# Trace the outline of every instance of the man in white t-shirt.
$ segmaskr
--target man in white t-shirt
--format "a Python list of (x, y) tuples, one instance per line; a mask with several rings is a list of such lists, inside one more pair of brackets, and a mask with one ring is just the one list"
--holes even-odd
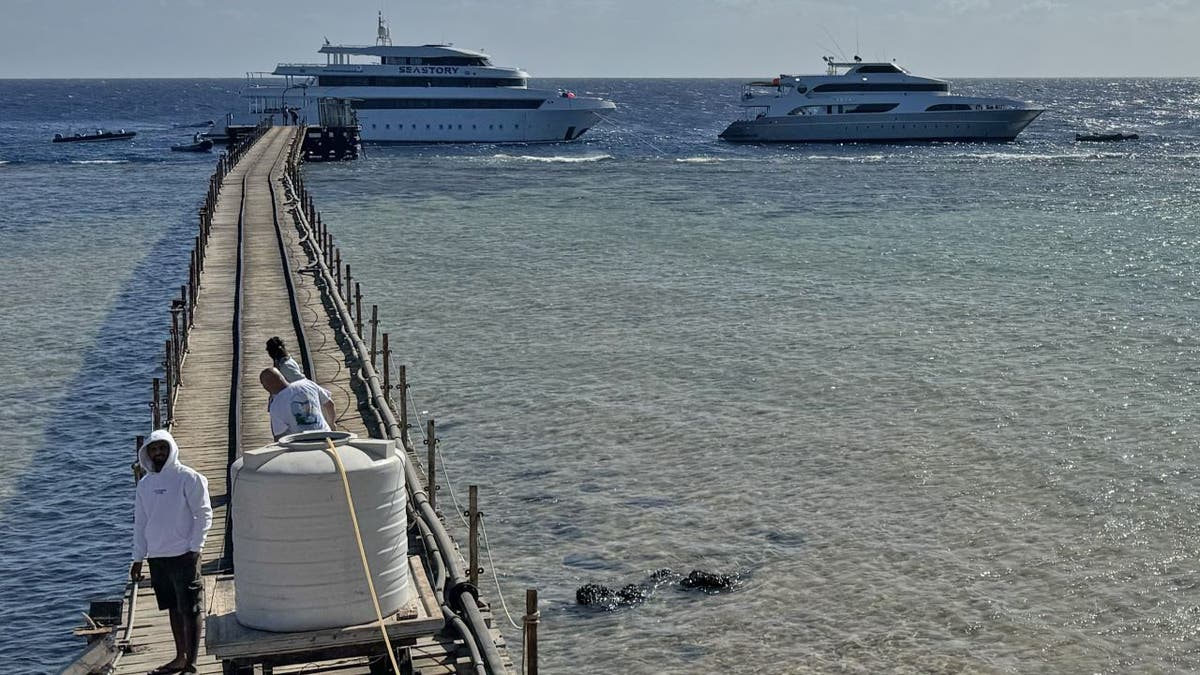
[(267, 368), (260, 373), (260, 383), (272, 396), (269, 408), (272, 436), (277, 440), (283, 436), (306, 431), (330, 431), (337, 418), (330, 392), (308, 379), (303, 379), (289, 383), (280, 371), (274, 368)]

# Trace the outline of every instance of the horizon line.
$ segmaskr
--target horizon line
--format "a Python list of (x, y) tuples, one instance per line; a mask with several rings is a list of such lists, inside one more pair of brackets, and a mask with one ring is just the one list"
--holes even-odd
[[(44, 76), (40, 77), (18, 76), (11, 77), (0, 75), (0, 81), (77, 80), (245, 80), (247, 76), (211, 75), (124, 75), (75, 77), (67, 76)], [(951, 79), (999, 79), (1022, 80), (1067, 79), (1200, 79), (1200, 75), (1169, 75), (1158, 74), (1154, 75), (941, 75), (936, 77)], [(542, 75), (529, 77), (530, 80), (551, 79), (628, 80), (721, 80), (760, 79), (765, 76), (761, 75), (730, 75), (708, 76), (686, 75), (654, 75), (634, 76), (612, 75)], [(809, 75), (817, 76), (821, 74), (813, 73)], [(805, 73), (797, 73), (799, 77)], [(285, 77), (281, 75), (272, 77)]]

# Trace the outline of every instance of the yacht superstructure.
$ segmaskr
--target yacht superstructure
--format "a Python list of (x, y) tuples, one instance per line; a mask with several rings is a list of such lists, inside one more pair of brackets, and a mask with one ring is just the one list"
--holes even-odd
[(841, 62), (825, 56), (827, 68), (825, 75), (782, 75), (769, 82), (750, 82), (743, 89), (741, 104), (745, 111), (744, 118), (733, 122), (719, 135), (724, 140), (740, 142), (883, 142), (908, 141), (1011, 141), (1043, 111), (1024, 102), (1005, 98), (972, 97), (950, 94), (950, 85), (946, 81), (915, 76), (894, 63), (853, 61)]
[(324, 44), (318, 52), (327, 55), (325, 64), (279, 64), (270, 76), (251, 74), (243, 94), (248, 101), (249, 124), (267, 117), (285, 121), (306, 119), (316, 124), (322, 101), (349, 101), (361, 126), (361, 140), (370, 142), (415, 143), (448, 142), (547, 142), (576, 140), (601, 120), (602, 113), (615, 109), (614, 103), (601, 99), (576, 96), (573, 92), (529, 89), (527, 72), (516, 68), (495, 66), (485, 53), (445, 45), (393, 46), (387, 24), (380, 13), (376, 45), (362, 46)]

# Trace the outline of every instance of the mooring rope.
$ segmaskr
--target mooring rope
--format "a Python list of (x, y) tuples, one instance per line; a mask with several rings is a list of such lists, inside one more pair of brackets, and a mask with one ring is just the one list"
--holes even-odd
[(631, 128), (627, 126), (623, 127), (620, 123), (612, 118), (592, 112), (602, 120), (617, 127), (631, 136), (636, 140), (646, 145), (662, 156), (666, 157), (668, 153), (636, 132)]

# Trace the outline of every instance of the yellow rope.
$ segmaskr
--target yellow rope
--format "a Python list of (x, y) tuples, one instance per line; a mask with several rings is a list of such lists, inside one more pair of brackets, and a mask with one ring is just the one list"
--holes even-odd
[(331, 439), (325, 438), (328, 447), (323, 450), (331, 456), (337, 468), (342, 480), (350, 512), (351, 519), (364, 571), (380, 629), (394, 673), (401, 673), (400, 669), (396, 661), (394, 651), (387, 632), (366, 555), (347, 476), (344, 466)]

